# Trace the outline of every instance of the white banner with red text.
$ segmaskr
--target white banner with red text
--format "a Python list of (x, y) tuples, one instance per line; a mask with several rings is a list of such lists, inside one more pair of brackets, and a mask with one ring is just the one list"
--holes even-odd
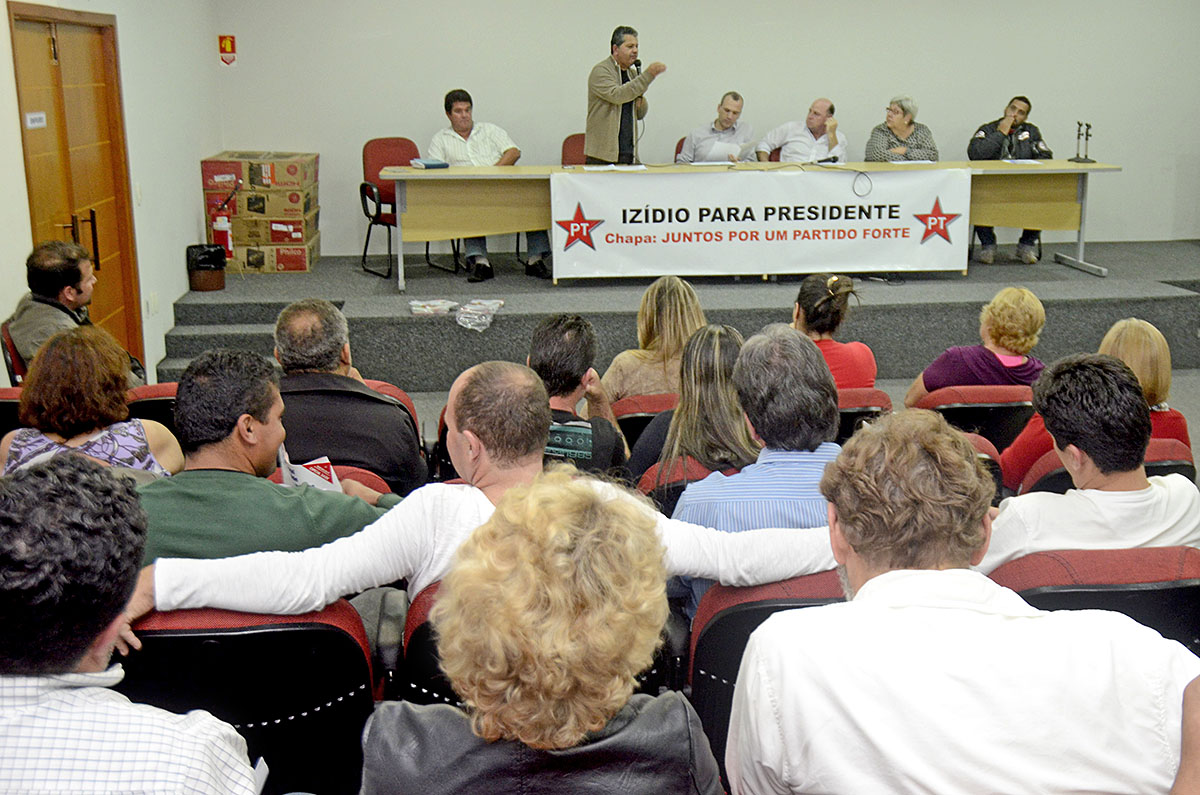
[(969, 236), (970, 173), (965, 169), (929, 169), (890, 172), (780, 170), (667, 173), (648, 171), (552, 174), (551, 179), (553, 266), (555, 278), (774, 274), (827, 272), (966, 271)]

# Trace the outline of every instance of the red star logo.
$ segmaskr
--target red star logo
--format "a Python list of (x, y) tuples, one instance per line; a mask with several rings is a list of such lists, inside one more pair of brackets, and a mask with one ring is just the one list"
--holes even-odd
[(568, 236), (564, 248), (564, 252), (576, 243), (582, 242), (595, 251), (595, 247), (591, 234), (592, 230), (604, 222), (600, 219), (586, 219), (582, 210), (581, 204), (577, 202), (577, 207), (572, 219), (565, 221), (556, 221), (555, 223), (567, 232)]
[(947, 242), (951, 242), (948, 229), (950, 224), (962, 214), (953, 214), (943, 213), (940, 204), (940, 196), (935, 199), (932, 211), (927, 214), (914, 214), (914, 217), (921, 221), (925, 227), (925, 231), (921, 240), (922, 244), (935, 235), (944, 238)]

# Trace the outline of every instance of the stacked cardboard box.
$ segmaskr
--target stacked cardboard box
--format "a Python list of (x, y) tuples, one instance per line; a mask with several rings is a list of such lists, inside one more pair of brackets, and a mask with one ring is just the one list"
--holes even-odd
[(212, 242), (212, 219), (218, 214), (229, 215), (232, 232), (233, 255), (226, 268), (235, 272), (259, 272), (306, 271), (312, 268), (319, 256), (318, 154), (314, 153), (227, 151), (201, 161), (205, 205), (209, 220), (209, 242)]

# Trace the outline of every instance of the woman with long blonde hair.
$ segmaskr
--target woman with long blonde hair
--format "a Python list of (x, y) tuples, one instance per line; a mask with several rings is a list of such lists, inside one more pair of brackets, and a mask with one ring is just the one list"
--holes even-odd
[(697, 330), (686, 343), (681, 360), (680, 401), (677, 409), (659, 414), (647, 427), (639, 438), (630, 461), (631, 474), (636, 481), (656, 460), (660, 466), (656, 485), (661, 485), (679, 474), (688, 456), (708, 470), (738, 469), (756, 460), (761, 446), (752, 436), (732, 382), (732, 372), (743, 342), (741, 334), (729, 325), (707, 325)]
[(694, 331), (707, 323), (695, 291), (689, 283), (675, 276), (663, 276), (652, 283), (643, 294), (638, 312), (637, 323), (639, 348), (623, 351), (615, 357), (602, 378), (603, 387), (610, 400), (615, 401), (631, 395), (669, 393), (678, 393), (680, 357), (685, 344)]

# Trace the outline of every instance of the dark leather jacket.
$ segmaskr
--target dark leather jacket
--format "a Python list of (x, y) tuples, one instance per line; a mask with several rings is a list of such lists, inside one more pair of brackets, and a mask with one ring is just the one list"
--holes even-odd
[(1041, 137), (1040, 130), (1033, 124), (1025, 123), (1016, 127), (1007, 135), (999, 131), (998, 127), (1001, 118), (980, 126), (968, 144), (968, 156), (970, 160), (1023, 159), (1048, 159), (1053, 157), (1053, 153)]
[(669, 692), (659, 696), (635, 695), (604, 728), (573, 748), (549, 751), (533, 749), (516, 741), (485, 742), (471, 732), (466, 713), (448, 705), (416, 705), (406, 702), (384, 702), (378, 705), (364, 732), (363, 795), (390, 793), (419, 793), (426, 795), (461, 793), (519, 793), (523, 795), (564, 795), (644, 793), (648, 795), (723, 794), (715, 759), (695, 711), (680, 693)]

